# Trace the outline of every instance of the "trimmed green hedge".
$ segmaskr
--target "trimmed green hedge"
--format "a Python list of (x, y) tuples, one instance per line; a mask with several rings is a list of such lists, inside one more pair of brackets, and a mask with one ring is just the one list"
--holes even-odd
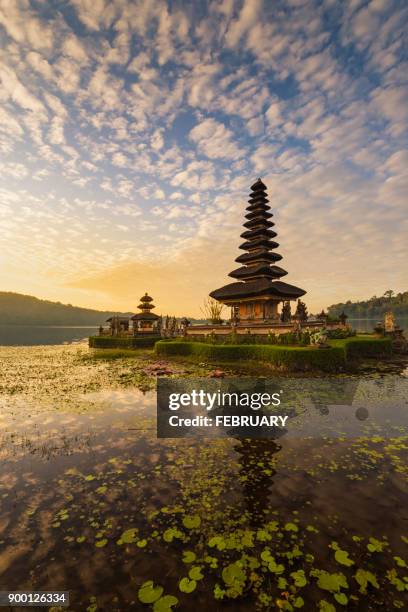
[(330, 342), (332, 346), (342, 347), (345, 353), (346, 361), (356, 359), (367, 357), (378, 357), (391, 355), (392, 351), (392, 345), (391, 338), (388, 337), (382, 338), (375, 337), (371, 335), (362, 335), (340, 340), (333, 340)]
[(153, 347), (157, 341), (161, 339), (161, 336), (131, 337), (122, 337), (100, 336), (91, 336), (89, 339), (89, 347), (94, 348), (108, 349), (119, 348), (124, 349), (147, 348)]
[(294, 347), (270, 345), (249, 345), (245, 344), (235, 345), (224, 345), (193, 342), (183, 342), (161, 341), (156, 343), (155, 348), (157, 355), (165, 357), (174, 355), (191, 356), (212, 360), (230, 361), (243, 360), (255, 360), (264, 361), (286, 369), (303, 371), (315, 369), (327, 371), (335, 371), (345, 366), (345, 357), (343, 348), (332, 347), (325, 349), (320, 349), (313, 347)]
[(255, 360), (267, 362), (279, 367), (294, 371), (298, 370), (302, 371), (313, 370), (334, 371), (344, 368), (349, 360), (364, 357), (377, 357), (391, 354), (391, 342), (389, 338), (376, 338), (372, 336), (358, 336), (345, 339), (330, 341), (330, 348), (321, 349), (316, 347), (285, 346), (261, 344), (255, 345), (244, 344), (232, 345), (211, 344), (203, 342), (189, 342), (165, 340), (160, 341), (155, 344), (155, 350), (158, 355), (163, 357), (176, 356), (191, 356), (203, 359), (224, 361)]

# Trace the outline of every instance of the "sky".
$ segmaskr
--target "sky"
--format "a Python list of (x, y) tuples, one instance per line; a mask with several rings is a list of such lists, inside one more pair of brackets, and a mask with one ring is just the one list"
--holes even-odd
[(232, 281), (227, 275), (235, 267), (250, 185), (260, 176), (267, 185), (287, 281), (308, 291), (304, 299), (312, 313), (334, 303), (408, 289), (408, 163), (407, 140), (408, 109), (407, 4), (404, 0), (259, 0), (167, 1), (82, 0), (60, 1), (0, 0), (0, 289), (94, 308), (133, 312), (146, 290), (154, 297), (158, 313), (200, 316), (202, 303), (210, 291)]

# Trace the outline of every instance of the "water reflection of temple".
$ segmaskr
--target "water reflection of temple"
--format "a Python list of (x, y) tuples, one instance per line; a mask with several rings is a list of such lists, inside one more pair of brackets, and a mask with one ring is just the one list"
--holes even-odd
[(235, 452), (239, 455), (240, 473), (245, 508), (249, 516), (249, 522), (254, 527), (259, 527), (265, 522), (265, 518), (270, 508), (269, 492), (273, 484), (273, 479), (276, 474), (276, 470), (274, 467), (274, 457), (283, 447), (274, 440), (270, 439), (240, 439), (234, 447)]

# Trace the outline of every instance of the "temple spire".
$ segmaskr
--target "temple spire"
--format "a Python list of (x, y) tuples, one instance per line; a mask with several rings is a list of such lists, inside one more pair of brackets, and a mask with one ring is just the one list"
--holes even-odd
[(256, 182), (252, 185), (245, 216), (244, 231), (241, 236), (244, 241), (239, 248), (245, 252), (237, 257), (235, 261), (243, 265), (233, 271), (228, 275), (242, 282), (234, 282), (210, 293), (210, 296), (226, 304), (242, 307), (240, 302), (245, 302), (247, 310), (252, 312), (250, 304), (253, 299), (253, 312), (262, 314), (262, 318), (274, 317), (276, 313), (276, 306), (280, 301), (296, 299), (304, 295), (304, 290), (278, 280), (287, 274), (286, 270), (275, 264), (283, 258), (276, 250), (280, 245), (274, 240), (277, 236), (272, 219), (266, 185), (259, 177)]
[(280, 245), (272, 239), (276, 237), (277, 233), (270, 229), (275, 224), (269, 219), (273, 216), (270, 210), (269, 201), (267, 197), (266, 187), (260, 178), (252, 186), (248, 202), (246, 218), (250, 219), (243, 227), (249, 228), (240, 235), (246, 240), (239, 248), (248, 252), (235, 260), (239, 263), (247, 264), (231, 272), (229, 276), (242, 280), (247, 281), (265, 277), (270, 278), (279, 278), (287, 274), (285, 270), (273, 264), (282, 259), (281, 255), (274, 250)]

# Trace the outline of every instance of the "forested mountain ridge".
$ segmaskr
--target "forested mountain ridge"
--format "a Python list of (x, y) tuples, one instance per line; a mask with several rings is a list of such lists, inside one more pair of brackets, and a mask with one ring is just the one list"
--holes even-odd
[(110, 311), (101, 311), (73, 306), (69, 304), (64, 304), (40, 299), (33, 296), (10, 292), (0, 292), (0, 324), (7, 324), (48, 325), (71, 325), (75, 326), (88, 325), (92, 326), (101, 324), (110, 316), (117, 313)]
[(328, 313), (332, 316), (337, 316), (343, 311), (351, 318), (369, 318), (382, 317), (384, 313), (390, 310), (396, 315), (403, 316), (408, 316), (408, 291), (397, 293), (391, 290), (387, 290), (381, 297), (374, 296), (367, 300), (355, 302), (349, 301), (342, 303), (332, 305), (328, 307)]

